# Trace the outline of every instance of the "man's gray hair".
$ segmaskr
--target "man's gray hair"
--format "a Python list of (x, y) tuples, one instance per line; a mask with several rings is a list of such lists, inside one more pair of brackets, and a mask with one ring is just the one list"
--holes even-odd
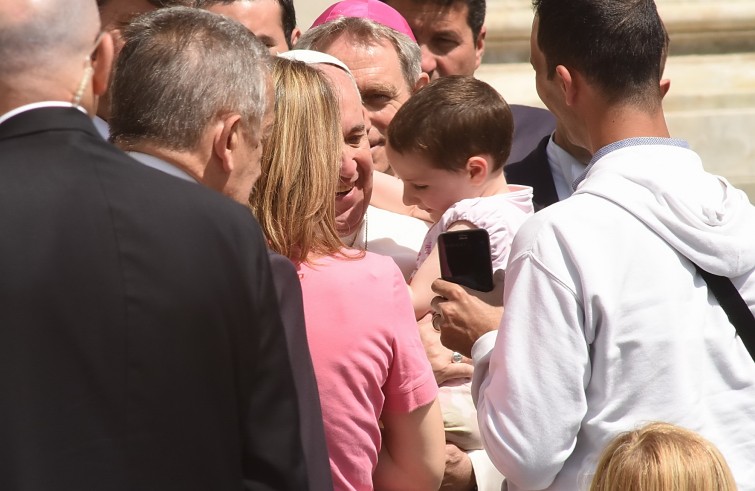
[(229, 18), (193, 8), (173, 7), (151, 12), (135, 19), (123, 32), (126, 42), (118, 58), (112, 88), (111, 140), (126, 148), (139, 141), (150, 141), (170, 149), (183, 151), (196, 149), (205, 130), (220, 117), (234, 113), (241, 115), (245, 131), (257, 131), (266, 109), (270, 69), (268, 51), (244, 26)]
[(410, 92), (414, 91), (415, 85), (421, 74), (421, 53), (419, 45), (406, 35), (386, 26), (366, 18), (348, 17), (340, 17), (313, 28), (304, 33), (295, 45), (296, 49), (307, 49), (319, 51), (326, 51), (333, 42), (342, 35), (350, 35), (349, 41), (367, 46), (372, 46), (386, 40), (396, 50), (404, 79)]

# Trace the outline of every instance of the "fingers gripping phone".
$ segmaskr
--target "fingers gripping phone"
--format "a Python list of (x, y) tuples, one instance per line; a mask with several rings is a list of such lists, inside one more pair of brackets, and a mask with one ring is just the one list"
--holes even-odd
[(440, 259), (440, 267), (442, 279), (468, 287), (478, 291), (487, 292), (494, 289), (491, 253), (488, 232), (484, 229), (472, 229), (440, 233), (438, 240), (438, 248)]

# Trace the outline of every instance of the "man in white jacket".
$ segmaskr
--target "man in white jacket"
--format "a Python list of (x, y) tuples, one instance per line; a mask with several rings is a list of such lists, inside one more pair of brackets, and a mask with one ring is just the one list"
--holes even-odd
[(461, 287), (437, 281), (435, 306), (443, 343), (461, 353), (472, 353), (479, 422), (486, 450), (507, 480), (509, 490), (587, 490), (601, 449), (615, 434), (651, 420), (668, 421), (699, 432), (719, 447), (729, 464), (741, 490), (755, 490), (755, 363), (693, 263), (714, 274), (730, 278), (751, 310), (755, 311), (755, 209), (744, 194), (722, 178), (705, 172), (699, 157), (682, 141), (670, 138), (661, 105), (659, 59), (663, 44), (663, 29), (654, 3), (625, 0), (536, 0), (530, 55), (539, 95), (551, 111), (566, 122), (570, 139), (595, 154), (573, 196), (537, 213), (520, 230), (514, 242), (506, 275), (503, 318), (497, 333), (473, 318), (457, 293)]

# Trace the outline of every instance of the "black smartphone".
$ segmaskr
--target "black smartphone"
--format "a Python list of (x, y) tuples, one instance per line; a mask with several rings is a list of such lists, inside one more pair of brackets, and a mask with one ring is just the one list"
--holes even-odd
[(489, 236), (488, 232), (484, 229), (473, 229), (469, 230), (452, 231), (441, 233), (438, 238), (438, 247), (440, 258), (441, 279), (452, 282), (480, 291), (487, 292), (494, 289), (493, 275)]

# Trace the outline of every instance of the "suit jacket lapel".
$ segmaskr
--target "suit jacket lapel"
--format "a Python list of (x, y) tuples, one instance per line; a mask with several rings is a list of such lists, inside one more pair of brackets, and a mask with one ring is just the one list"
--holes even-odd
[(550, 134), (542, 139), (536, 148), (521, 161), (506, 165), (504, 169), (507, 181), (512, 184), (519, 184), (533, 187), (533, 201), (535, 212), (558, 201), (558, 197), (547, 156), (547, 146), (550, 139)]

